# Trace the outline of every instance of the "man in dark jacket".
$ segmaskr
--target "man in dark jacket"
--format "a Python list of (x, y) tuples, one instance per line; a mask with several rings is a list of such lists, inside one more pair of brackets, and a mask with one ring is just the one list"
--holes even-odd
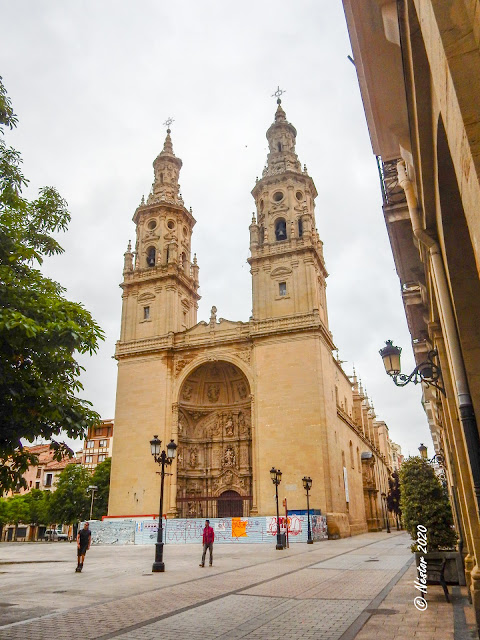
[(203, 551), (202, 560), (199, 566), (204, 568), (207, 549), (209, 550), (209, 565), (212, 566), (213, 560), (213, 551), (214, 535), (214, 531), (212, 527), (210, 527), (210, 521), (207, 519), (205, 522), (205, 526), (203, 530)]
[(83, 529), (78, 532), (77, 539), (77, 549), (78, 563), (75, 572), (82, 572), (86, 551), (90, 548), (91, 540), (91, 532), (89, 529), (89, 523), (85, 522)]

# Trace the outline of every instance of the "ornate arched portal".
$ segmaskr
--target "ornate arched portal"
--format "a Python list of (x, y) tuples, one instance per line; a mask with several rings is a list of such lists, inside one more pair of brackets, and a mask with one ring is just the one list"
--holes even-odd
[(178, 513), (180, 517), (218, 517), (219, 504), (223, 504), (220, 496), (226, 492), (235, 492), (238, 496), (234, 511), (237, 516), (248, 516), (252, 498), (252, 466), (251, 407), (250, 390), (248, 380), (239, 368), (224, 360), (203, 364), (193, 371), (184, 382), (180, 391), (178, 423), (177, 496)]

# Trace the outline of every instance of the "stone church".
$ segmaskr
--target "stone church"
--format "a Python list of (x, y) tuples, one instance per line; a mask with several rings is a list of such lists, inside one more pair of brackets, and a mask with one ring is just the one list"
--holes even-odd
[(195, 220), (179, 192), (179, 174), (183, 163), (174, 153), (169, 128), (163, 149), (154, 161), (154, 181), (149, 197), (135, 210), (136, 244), (125, 252), (121, 333), (116, 350), (118, 375), (109, 516), (137, 516), (157, 514), (159, 501), (158, 467), (151, 456), (149, 442), (156, 433), (164, 445), (172, 439), (178, 444), (177, 455), (165, 484), (164, 512), (169, 517), (217, 517), (271, 515), (275, 513), (274, 489), (269, 472), (272, 465), (283, 472), (279, 495), (287, 498), (289, 510), (307, 508), (302, 476), (312, 476), (311, 507), (327, 515), (329, 534), (342, 536), (383, 528), (382, 493), (387, 491), (391, 459), (388, 427), (377, 419), (355, 376), (350, 380), (333, 354), (335, 347), (329, 330), (325, 287), (327, 272), (315, 220), (316, 186), (295, 153), (296, 133), (279, 100), (274, 119), (266, 134), (270, 146), (266, 165), (252, 192), (257, 211), (249, 225), (253, 310), (249, 323), (218, 318), (213, 306), (209, 322), (197, 322), (199, 267), (191, 249)]

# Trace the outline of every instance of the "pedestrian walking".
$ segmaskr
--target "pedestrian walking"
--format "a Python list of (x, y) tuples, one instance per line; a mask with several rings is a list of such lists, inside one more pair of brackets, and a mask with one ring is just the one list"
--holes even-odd
[(207, 519), (205, 522), (205, 526), (203, 530), (203, 540), (202, 538), (203, 546), (203, 551), (202, 558), (201, 562), (199, 566), (204, 568), (207, 550), (209, 550), (209, 566), (212, 566), (213, 562), (213, 545), (215, 536), (213, 528), (210, 525), (210, 521)]
[(75, 572), (82, 572), (86, 551), (90, 550), (89, 549), (91, 544), (91, 532), (89, 529), (89, 523), (85, 522), (83, 529), (80, 530), (77, 535), (77, 549), (78, 563)]

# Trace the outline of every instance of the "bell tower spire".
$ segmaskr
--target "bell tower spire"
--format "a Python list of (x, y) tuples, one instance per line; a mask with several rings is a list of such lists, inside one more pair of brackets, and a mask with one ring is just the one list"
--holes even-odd
[(136, 228), (136, 241), (134, 254), (129, 244), (124, 260), (123, 303), (122, 325), (120, 343), (184, 331), (197, 323), (199, 269), (196, 259), (191, 260), (191, 242), (193, 228), (196, 222), (190, 210), (185, 207), (180, 190), (179, 176), (183, 161), (174, 154), (170, 127), (174, 120), (170, 118), (163, 124), (168, 128), (162, 150), (153, 161), (154, 179), (151, 191), (146, 201), (143, 197), (133, 217)]
[(282, 90), (278, 88), (274, 95), (277, 99), (277, 107), (273, 121), (266, 134), (269, 146), (266, 165), (252, 192), (257, 207), (250, 228), (250, 244), (251, 256), (249, 260), (252, 276), (253, 318), (257, 320), (299, 314), (318, 313), (325, 328), (328, 329), (328, 321), (325, 290), (327, 273), (323, 256), (323, 245), (316, 230), (314, 209), (317, 190), (304, 165), (303, 171), (295, 149), (297, 131), (287, 118), (281, 103)]

